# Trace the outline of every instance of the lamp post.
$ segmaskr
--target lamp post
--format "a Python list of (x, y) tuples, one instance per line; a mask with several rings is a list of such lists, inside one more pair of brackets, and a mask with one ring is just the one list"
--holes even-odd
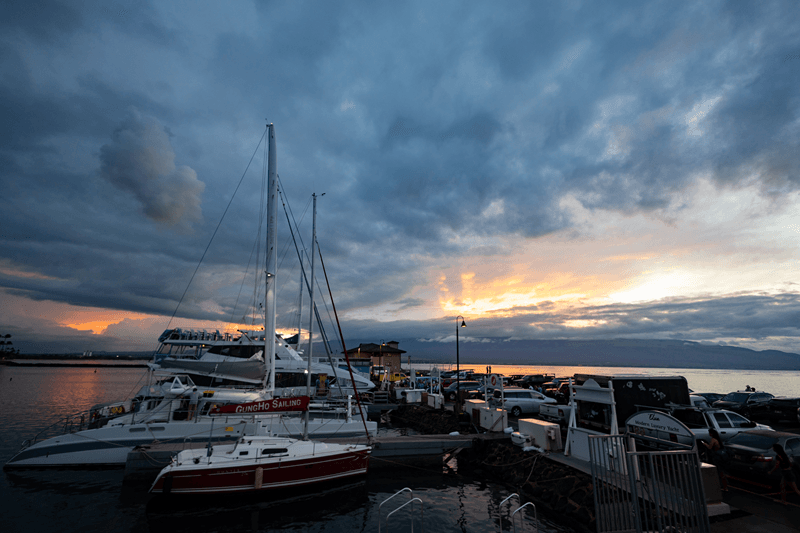
[[(461, 398), (460, 379), (460, 369), (459, 346), (459, 327), (463, 328), (467, 327), (466, 326), (463, 316), (460, 315), (456, 317), (456, 345), (457, 367), (457, 377), (456, 400), (456, 407), (455, 409), (456, 413), (460, 413), (459, 403)], [(459, 325), (458, 320), (461, 319), (461, 324)]]
[(385, 382), (387, 378), (387, 370), (384, 364), (382, 353), (382, 348), (384, 344), (384, 340), (382, 339), (380, 340), (379, 351), (379, 357), (380, 365), (383, 369), (382, 383), (383, 382)]

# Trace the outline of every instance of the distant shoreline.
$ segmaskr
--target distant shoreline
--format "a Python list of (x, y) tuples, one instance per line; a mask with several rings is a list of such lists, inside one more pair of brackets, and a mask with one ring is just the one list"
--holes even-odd
[(95, 362), (84, 359), (75, 360), (72, 362), (68, 362), (68, 358), (57, 360), (33, 361), (7, 360), (0, 360), (0, 365), (12, 367), (115, 367), (138, 368), (147, 368), (147, 363), (130, 362), (134, 360), (128, 360), (116, 362), (100, 361)]

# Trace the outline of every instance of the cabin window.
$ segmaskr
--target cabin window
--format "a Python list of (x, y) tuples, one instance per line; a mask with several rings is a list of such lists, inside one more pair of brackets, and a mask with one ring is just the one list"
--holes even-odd
[(262, 451), (262, 455), (269, 455), (274, 454), (287, 453), (289, 449), (283, 448), (276, 448), (274, 449), (263, 449)]
[(244, 456), (249, 455), (249, 451), (240, 451), (239, 454), (240, 456)]

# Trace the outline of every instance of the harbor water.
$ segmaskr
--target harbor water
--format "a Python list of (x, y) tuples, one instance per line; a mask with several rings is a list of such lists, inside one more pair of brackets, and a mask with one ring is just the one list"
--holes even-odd
[[(510, 509), (507, 503), (502, 510), (498, 505), (511, 494), (511, 488), (460, 476), (455, 460), (442, 467), (398, 467), (373, 471), (362, 481), (344, 486), (326, 488), (324, 492), (306, 490), (280, 494), (208, 498), (178, 502), (150, 497), (145, 486), (123, 482), (123, 470), (64, 470), (4, 471), (0, 479), (0, 513), (3, 532), (90, 531), (117, 532), (248, 531), (354, 531), (367, 532), (386, 531), (410, 531), (412, 513), (408, 507), (393, 515), (391, 525), (384, 522), (393, 505), (380, 508), (380, 503), (407, 486), (421, 499), (425, 530), (442, 532), (501, 531), (497, 518)], [(5, 463), (25, 441), (66, 416), (97, 404), (129, 398), (147, 381), (142, 368), (98, 367), (0, 367), (0, 462)], [(549, 373), (566, 376), (576, 373), (647, 373), (653, 375), (686, 375), (691, 389), (726, 393), (750, 385), (777, 395), (800, 394), (800, 372), (744, 372), (725, 370), (653, 369), (570, 367), (513, 367), (494, 365), (491, 371), (504, 374)], [(572, 531), (557, 518), (543, 516), (540, 531)], [(532, 514), (526, 514), (521, 531), (531, 531)], [(486, 365), (461, 365), (482, 372)], [(513, 531), (511, 524), (505, 521), (502, 531)], [(414, 512), (419, 530), (419, 507)]]

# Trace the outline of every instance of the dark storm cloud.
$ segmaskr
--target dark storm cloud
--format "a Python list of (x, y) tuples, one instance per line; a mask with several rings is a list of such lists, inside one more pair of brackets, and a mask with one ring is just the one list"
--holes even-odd
[(101, 147), (100, 152), (102, 177), (118, 187), (133, 194), (141, 204), (146, 215), (157, 222), (172, 225), (192, 222), (201, 219), (201, 196), (206, 185), (197, 178), (195, 171), (187, 166), (176, 166), (174, 152), (169, 140), (168, 133), (157, 120), (134, 111), (131, 116), (113, 135), (113, 142)]
[[(408, 288), (427, 281), (419, 267), (457, 259), (474, 245), (468, 237), (537, 237), (574, 224), (560, 202), (569, 194), (588, 209), (649, 213), (662, 210), (702, 173), (733, 187), (757, 177), (769, 194), (797, 190), (800, 60), (785, 60), (800, 51), (800, 36), (794, 27), (800, 8), (795, 2), (674, 4), (670, 2), (603, 5), (575, 2), (557, 6), (444, 3), (436, 4), (259, 3), (226, 9), (214, 3), (183, 8), (172, 4), (114, 3), (83, 7), (57, 2), (5, 4), (0, 19), (0, 178), (6, 207), (2, 220), (3, 264), (44, 277), (46, 281), (4, 274), (2, 285), (36, 299), (50, 298), (79, 305), (171, 314), (254, 149), (266, 117), (277, 125), (279, 170), (288, 198), (299, 211), (312, 191), (329, 193), (320, 206), (320, 241), (341, 310), (387, 305), (418, 306)], [(180, 311), (194, 317), (218, 318), (231, 312), (239, 279), (253, 246), (258, 208), (258, 177), (248, 176), (206, 258), (212, 270)], [(485, 319), (518, 335), (666, 335), (689, 330), (699, 338), (733, 330), (722, 320), (699, 328), (687, 303), (659, 303), (677, 311), (673, 316), (645, 306), (631, 310), (631, 318), (652, 314), (648, 321), (625, 317), (617, 307), (587, 309), (587, 315), (612, 325), (577, 329), (563, 326), (564, 315), (541, 304), (523, 319)], [(748, 320), (735, 320), (746, 308), (742, 297), (717, 310), (711, 300), (700, 305), (756, 335)], [(404, 322), (388, 331), (429, 330), (428, 324)], [(769, 298), (747, 301), (771, 310)], [(220, 308), (200, 310), (204, 301), (213, 299)], [(539, 329), (527, 325), (536, 316), (543, 321)], [(260, 152), (251, 171), (258, 175)]]
[(83, 19), (80, 11), (66, 3), (53, 0), (45, 0), (34, 2), (10, 0), (3, 3), (2, 14), (0, 18), (0, 27), (7, 31), (13, 31), (18, 30), (39, 40), (47, 42), (70, 35), (80, 27)]

